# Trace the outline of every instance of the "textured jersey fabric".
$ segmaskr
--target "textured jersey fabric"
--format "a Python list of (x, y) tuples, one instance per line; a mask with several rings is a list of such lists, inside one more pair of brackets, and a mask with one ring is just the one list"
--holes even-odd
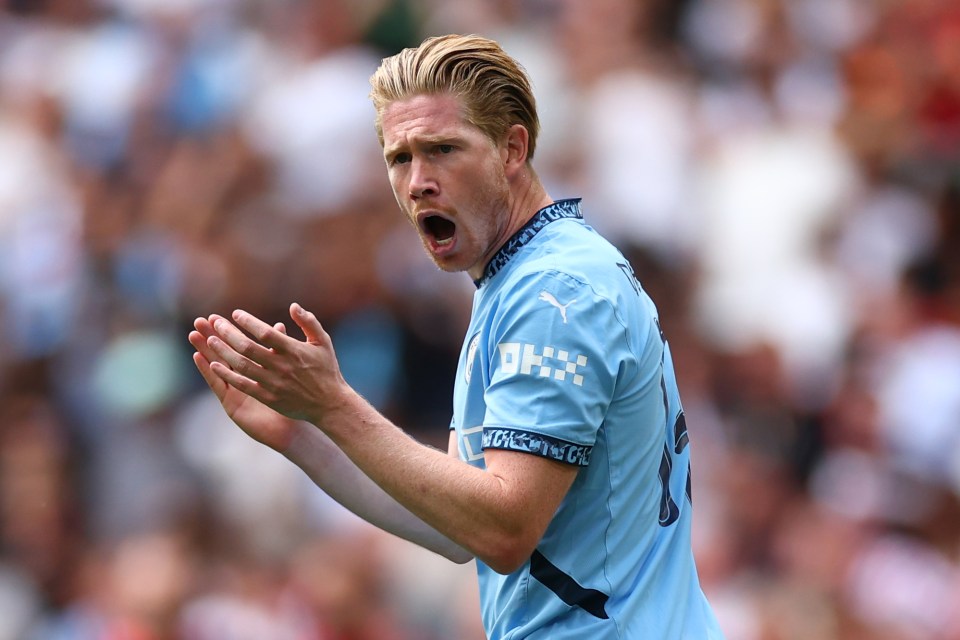
[(690, 543), (689, 444), (668, 345), (663, 338), (655, 308), (621, 253), (583, 222), (578, 200), (561, 200), (541, 210), (494, 256), (477, 286), (472, 313), (457, 372), (452, 426), (457, 433), (461, 459), (483, 469), (485, 450), (504, 449), (538, 455), (579, 467), (578, 476), (526, 565), (508, 575), (499, 575), (478, 560), (483, 622), (490, 640), (537, 639), (710, 639), (723, 637), (699, 585)]

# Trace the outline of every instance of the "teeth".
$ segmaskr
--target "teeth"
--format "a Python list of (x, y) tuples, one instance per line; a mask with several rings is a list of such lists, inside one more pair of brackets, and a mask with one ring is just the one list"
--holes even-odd
[(435, 240), (435, 243), (439, 246), (446, 246), (452, 243), (453, 241), (453, 237), (451, 237), (446, 239), (440, 240)]

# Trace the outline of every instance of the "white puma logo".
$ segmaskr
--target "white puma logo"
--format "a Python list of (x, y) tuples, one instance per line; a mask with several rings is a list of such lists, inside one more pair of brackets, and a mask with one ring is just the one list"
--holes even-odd
[(541, 291), (538, 299), (546, 302), (560, 310), (561, 316), (564, 324), (567, 324), (567, 308), (571, 305), (576, 302), (576, 298), (565, 304), (560, 304), (556, 298), (550, 293), (546, 291)]

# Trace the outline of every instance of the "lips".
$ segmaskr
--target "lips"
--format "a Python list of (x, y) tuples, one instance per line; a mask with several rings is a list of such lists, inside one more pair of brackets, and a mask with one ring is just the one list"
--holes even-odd
[(418, 216), (418, 223), (422, 234), (436, 247), (445, 247), (453, 244), (456, 233), (456, 224), (450, 219), (440, 214), (431, 212), (423, 213)]

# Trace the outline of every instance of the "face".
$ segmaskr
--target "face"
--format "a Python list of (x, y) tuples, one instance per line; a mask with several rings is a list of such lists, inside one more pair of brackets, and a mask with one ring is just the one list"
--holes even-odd
[(487, 263), (509, 236), (508, 210), (509, 190), (503, 167), (507, 156), (506, 145), (498, 146), (489, 137), (464, 119), (461, 99), (450, 95), (421, 95), (388, 104), (383, 113), (382, 123), (384, 155), (393, 192), (401, 208), (418, 232), (428, 255), (445, 271), (467, 271), (472, 278), (480, 279)]

